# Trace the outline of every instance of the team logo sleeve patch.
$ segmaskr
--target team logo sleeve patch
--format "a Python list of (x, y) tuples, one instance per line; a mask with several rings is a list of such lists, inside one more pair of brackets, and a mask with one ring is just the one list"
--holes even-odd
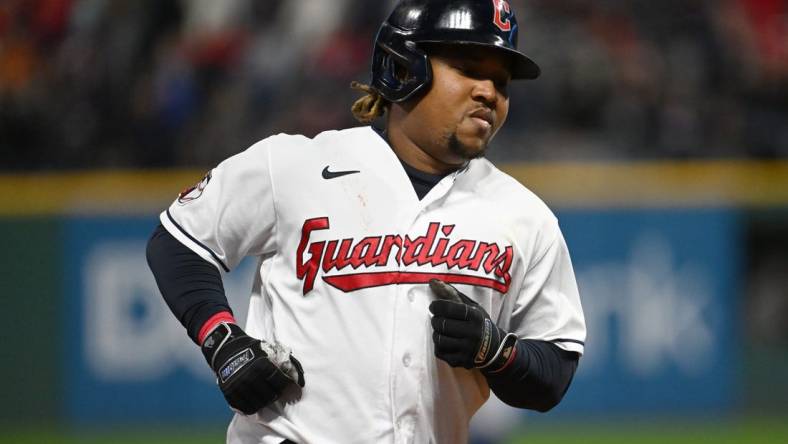
[(200, 197), (210, 181), (212, 176), (212, 172), (210, 170), (198, 183), (194, 185), (183, 190), (179, 195), (177, 201), (180, 204), (185, 204), (194, 200), (198, 199)]

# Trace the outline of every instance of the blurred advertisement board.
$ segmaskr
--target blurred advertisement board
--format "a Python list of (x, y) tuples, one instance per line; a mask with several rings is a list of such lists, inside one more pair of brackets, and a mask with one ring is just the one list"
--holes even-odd
[[(735, 401), (737, 383), (736, 296), (742, 269), (736, 212), (723, 209), (639, 210), (571, 210), (558, 213), (574, 262), (588, 324), (587, 350), (567, 397), (555, 411), (557, 415), (592, 414), (705, 413), (730, 409)], [(197, 347), (189, 339), (160, 296), (145, 259), (145, 244), (157, 222), (155, 217), (74, 217), (64, 220), (65, 303), (63, 339), (65, 407), (68, 418), (77, 423), (152, 420), (218, 420), (230, 414)], [(255, 264), (249, 259), (240, 268), (224, 276), (225, 286), (237, 318), (243, 319)]]
[(737, 322), (737, 303), (743, 269), (741, 250), (743, 241), (736, 211), (722, 209), (674, 210), (653, 210), (569, 211), (558, 214), (574, 261), (588, 328), (587, 347), (571, 389), (557, 410), (587, 414), (617, 412), (622, 413), (659, 413), (674, 414), (695, 412), (705, 414), (729, 410), (736, 400), (739, 357)]

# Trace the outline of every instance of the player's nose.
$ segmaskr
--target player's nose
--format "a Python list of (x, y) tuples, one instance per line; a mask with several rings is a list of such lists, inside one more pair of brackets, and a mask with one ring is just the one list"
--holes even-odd
[(497, 100), (497, 90), (494, 81), (490, 79), (475, 79), (474, 86), (472, 92), (472, 98), (477, 101), (482, 102), (494, 110)]

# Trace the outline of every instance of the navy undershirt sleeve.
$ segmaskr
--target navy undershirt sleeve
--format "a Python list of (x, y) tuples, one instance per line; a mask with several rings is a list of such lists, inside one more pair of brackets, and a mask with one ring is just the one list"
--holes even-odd
[(560, 402), (567, 390), (575, 373), (579, 359), (579, 353), (564, 350), (552, 343), (544, 341), (519, 339), (516, 344), (517, 350), (514, 360), (500, 374), (486, 375), (489, 386), (499, 399), (511, 406), (545, 412), (553, 408)]
[(225, 294), (221, 277), (217, 268), (184, 245), (174, 237), (160, 224), (155, 230), (148, 242), (146, 254), (148, 263), (163, 297), (172, 312), (186, 329), (189, 337), (197, 344), (199, 330), (210, 317), (218, 313), (226, 311), (232, 313)]

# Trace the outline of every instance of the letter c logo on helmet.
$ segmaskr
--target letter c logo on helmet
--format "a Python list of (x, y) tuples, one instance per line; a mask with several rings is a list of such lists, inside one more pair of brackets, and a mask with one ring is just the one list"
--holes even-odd
[[(508, 32), (512, 30), (511, 22), (508, 17), (511, 13), (511, 8), (506, 0), (492, 0), (494, 7), (495, 12), (494, 17), (494, 23), (501, 31)], [(504, 20), (504, 13), (507, 16)]]
[[(506, 53), (512, 58), (512, 79), (536, 79), (540, 73), (538, 65), (517, 49), (518, 26), (514, 12), (507, 0), (401, 0), (381, 26), (376, 37), (371, 68), (371, 86), (390, 102), (401, 102), (413, 97), (420, 91), (425, 91), (432, 79), (431, 65), (423, 46), (430, 44), (474, 45)], [(407, 75), (403, 76), (403, 70), (407, 70)]]

